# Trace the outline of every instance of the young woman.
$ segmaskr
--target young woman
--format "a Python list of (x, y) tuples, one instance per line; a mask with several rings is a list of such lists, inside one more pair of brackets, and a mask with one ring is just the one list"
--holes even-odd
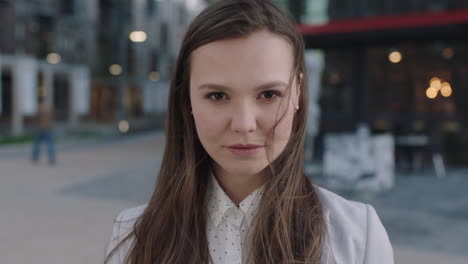
[(385, 264), (393, 263), (393, 251), (386, 232), (372, 206), (346, 200), (313, 184), (304, 174), (303, 167), (307, 104), (303, 41), (294, 26), (280, 10), (266, 0), (221, 0), (210, 6), (193, 21), (183, 40), (170, 89), (164, 157), (153, 196), (147, 205), (123, 211), (116, 219), (106, 258), (107, 263), (149, 264), (158, 263), (312, 263), (352, 263)]

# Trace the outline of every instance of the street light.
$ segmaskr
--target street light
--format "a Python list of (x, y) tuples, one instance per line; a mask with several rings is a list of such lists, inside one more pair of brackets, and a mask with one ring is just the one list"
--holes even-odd
[(156, 82), (160, 80), (160, 76), (159, 72), (151, 72), (149, 75), (149, 79), (154, 82)]
[(120, 75), (122, 72), (122, 67), (118, 64), (113, 64), (109, 67), (109, 71), (112, 75), (117, 76), (115, 75)]
[(432, 87), (436, 90), (438, 91), (440, 90), (442, 85), (441, 80), (435, 77), (436, 78), (432, 78), (430, 82), (430, 87)]
[(429, 87), (426, 91), (426, 96), (430, 99), (435, 99), (437, 97), (438, 91), (433, 87)]
[(388, 57), (390, 61), (391, 62), (395, 64), (398, 63), (402, 60), (402, 56), (401, 52), (397, 51), (392, 51), (389, 55)]
[(447, 60), (449, 60), (453, 58), (455, 54), (454, 50), (451, 48), (447, 48), (443, 49), (442, 53), (442, 57)]
[(146, 32), (142, 31), (132, 31), (129, 35), (129, 37), (131, 41), (136, 43), (143, 42), (147, 39), (147, 35)]
[(442, 82), (441, 88), (441, 92), (442, 96), (446, 97), (450, 97), (452, 94), (452, 90), (451, 86), (448, 82), (444, 82), (443, 84)]
[(56, 64), (60, 63), (61, 59), (61, 56), (57, 53), (49, 53), (46, 58), (49, 63), (52, 64)]
[(129, 127), (129, 122), (126, 120), (121, 120), (118, 125), (119, 131), (122, 133), (126, 133), (129, 131), (130, 125)]

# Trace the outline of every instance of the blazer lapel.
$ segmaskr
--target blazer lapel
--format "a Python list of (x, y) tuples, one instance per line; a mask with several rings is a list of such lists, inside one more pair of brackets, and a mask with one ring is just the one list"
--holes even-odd
[(326, 228), (324, 236), (322, 252), (321, 260), (320, 264), (336, 264), (335, 257), (334, 259), (333, 253), (333, 249), (331, 244), (330, 235), (330, 214), (328, 210), (324, 208), (324, 216), (325, 224)]

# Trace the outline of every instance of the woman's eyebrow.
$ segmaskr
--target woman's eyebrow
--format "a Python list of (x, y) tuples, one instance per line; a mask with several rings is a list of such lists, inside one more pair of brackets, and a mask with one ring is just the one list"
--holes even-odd
[[(287, 87), (289, 85), (282, 81), (273, 81), (258, 86), (254, 88), (255, 90), (260, 91), (266, 90), (275, 87), (280, 87), (278, 86)], [(212, 89), (232, 91), (232, 88), (231, 88), (227, 86), (218, 84), (210, 83), (206, 83), (199, 86), (198, 85), (198, 89)]]
[(224, 90), (233, 90), (227, 86), (222, 85), (218, 84), (208, 83), (206, 83), (199, 86), (198, 87), (199, 90), (205, 89), (209, 89)]
[(282, 81), (272, 81), (274, 82), (269, 82), (261, 85), (255, 88), (255, 90), (260, 91), (262, 91), (276, 87), (282, 87), (287, 88), (288, 86), (289, 85)]

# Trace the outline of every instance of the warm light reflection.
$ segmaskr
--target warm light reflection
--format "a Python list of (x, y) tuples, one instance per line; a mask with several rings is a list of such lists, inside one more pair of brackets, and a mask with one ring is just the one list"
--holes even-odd
[(134, 31), (130, 33), (129, 37), (132, 42), (143, 42), (147, 39), (147, 35), (146, 32), (142, 31)]
[(122, 72), (122, 67), (118, 64), (114, 64), (109, 67), (109, 72), (113, 75), (120, 75)]
[(443, 89), (445, 87), (450, 87), (451, 89), (451, 87), (450, 83), (446, 82), (442, 82), (441, 85), (441, 89)]
[(438, 91), (433, 87), (429, 87), (426, 91), (426, 95), (429, 99), (433, 99), (437, 97), (437, 95)]
[(61, 56), (57, 53), (50, 53), (48, 54), (46, 60), (47, 58), (48, 63), (52, 64), (56, 64), (60, 63), (61, 59)]
[(412, 125), (414, 131), (423, 131), (425, 129), (426, 125), (424, 121), (422, 120), (417, 120), (413, 122)]
[(451, 48), (447, 48), (443, 49), (442, 53), (442, 57), (447, 60), (449, 60), (453, 58), (455, 54), (454, 50)]
[(150, 80), (154, 82), (156, 82), (160, 80), (160, 76), (159, 72), (150, 72), (149, 77)]
[(340, 74), (335, 72), (336, 73), (332, 73), (329, 78), (329, 83), (333, 85), (337, 85), (341, 82), (341, 78)]
[(119, 131), (123, 133), (127, 133), (129, 130), (129, 122), (125, 120), (121, 120), (123, 121), (120, 121), (118, 125)]
[(395, 63), (399, 63), (402, 59), (402, 54), (398, 51), (394, 51), (390, 53), (388, 57), (390, 61), (390, 62)]
[(449, 83), (445, 82), (443, 83), (442, 84), (441, 91), (441, 95), (445, 97), (450, 97), (452, 95), (452, 91), (453, 92), (451, 87)]
[(431, 81), (430, 86), (437, 90), (438, 92), (441, 88), (441, 81), (438, 79), (436, 80)]
[(447, 121), (443, 123), (441, 127), (442, 131), (447, 132), (456, 132), (460, 130), (460, 124), (458, 122), (452, 121)]

